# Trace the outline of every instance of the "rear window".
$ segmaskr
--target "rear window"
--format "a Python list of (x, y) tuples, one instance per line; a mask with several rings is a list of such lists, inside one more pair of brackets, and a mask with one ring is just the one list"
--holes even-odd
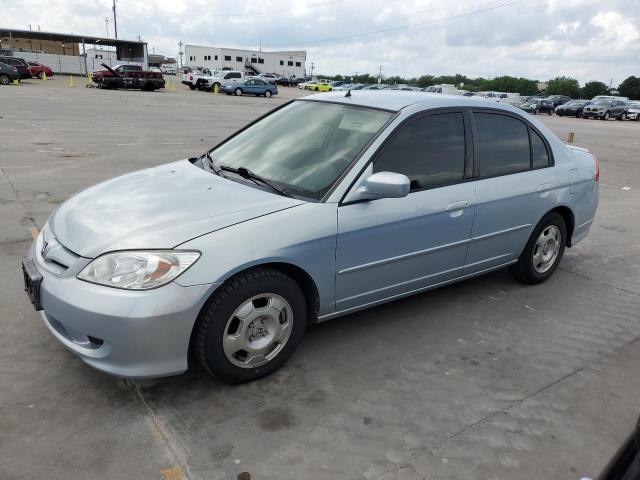
[(528, 128), (522, 121), (509, 116), (491, 113), (474, 113), (477, 134), (478, 148), (476, 157), (479, 162), (481, 177), (491, 177), (524, 171), (530, 169), (530, 154)]

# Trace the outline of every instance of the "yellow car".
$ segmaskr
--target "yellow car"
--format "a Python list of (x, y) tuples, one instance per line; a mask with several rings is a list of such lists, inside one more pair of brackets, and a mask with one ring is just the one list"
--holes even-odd
[(305, 85), (305, 89), (312, 91), (316, 91), (323, 92), (331, 91), (333, 90), (333, 86), (331, 84), (322, 82), (314, 82), (316, 83), (311, 83), (306, 86)]

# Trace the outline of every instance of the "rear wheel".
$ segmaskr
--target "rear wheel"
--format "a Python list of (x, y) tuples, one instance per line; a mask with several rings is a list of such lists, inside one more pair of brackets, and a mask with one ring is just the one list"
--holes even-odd
[(609, 112), (605, 112), (605, 114), (600, 118), (603, 120), (609, 120), (610, 116), (610, 113)]
[(213, 375), (231, 383), (242, 383), (266, 376), (281, 367), (294, 351), (304, 332), (307, 320), (305, 297), (297, 284), (289, 277), (277, 270), (265, 268), (239, 274), (226, 282), (217, 289), (202, 309), (194, 330), (193, 345), (195, 355), (206, 370)]
[(272, 94), (270, 90), (266, 90), (264, 94), (265, 97), (268, 98), (272, 96)]
[(540, 221), (532, 233), (528, 242), (517, 263), (510, 268), (511, 271), (518, 280), (524, 283), (531, 284), (541, 283), (551, 276), (560, 262), (564, 252), (567, 238), (567, 231), (564, 219), (558, 212), (549, 212)]
[(196, 86), (194, 85), (189, 85), (190, 90), (195, 90), (196, 88)]
[(242, 90), (240, 88), (236, 88), (234, 92), (235, 95), (237, 96), (241, 96), (242, 94)]
[(39, 72), (37, 75), (38, 78), (41, 79), (43, 78), (43, 72)]
[(4, 85), (8, 85), (11, 81), (8, 75), (4, 74), (0, 74), (0, 84)]
[(623, 121), (625, 116), (625, 112), (624, 111), (622, 112), (621, 113), (617, 119), (621, 121)]

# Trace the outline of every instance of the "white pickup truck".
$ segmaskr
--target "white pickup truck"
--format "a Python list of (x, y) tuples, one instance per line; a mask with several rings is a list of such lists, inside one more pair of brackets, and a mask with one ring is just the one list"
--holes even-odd
[(184, 75), (182, 83), (188, 86), (191, 90), (195, 90), (212, 91), (216, 82), (219, 87), (233, 83), (245, 78), (245, 74), (243, 72), (232, 70), (217, 70), (212, 73), (208, 72), (201, 73), (197, 72), (189, 73)]
[(204, 90), (209, 90), (213, 91), (217, 84), (218, 88), (223, 86), (232, 85), (236, 83), (241, 80), (245, 79), (245, 73), (240, 71), (232, 70), (215, 71), (211, 76), (204, 78)]

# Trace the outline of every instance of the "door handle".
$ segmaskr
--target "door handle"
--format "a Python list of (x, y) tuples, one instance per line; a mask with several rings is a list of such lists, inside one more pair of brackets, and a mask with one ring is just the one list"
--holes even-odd
[(468, 201), (457, 201), (459, 202), (454, 202), (450, 204), (446, 207), (446, 210), (453, 219), (462, 215), (464, 210), (468, 205)]
[(543, 183), (537, 187), (537, 191), (539, 192), (543, 192), (547, 191), (551, 189), (552, 185), (551, 183)]
[(464, 209), (468, 206), (468, 202), (466, 201), (457, 201), (459, 202), (454, 202), (446, 206), (446, 211), (451, 212)]

